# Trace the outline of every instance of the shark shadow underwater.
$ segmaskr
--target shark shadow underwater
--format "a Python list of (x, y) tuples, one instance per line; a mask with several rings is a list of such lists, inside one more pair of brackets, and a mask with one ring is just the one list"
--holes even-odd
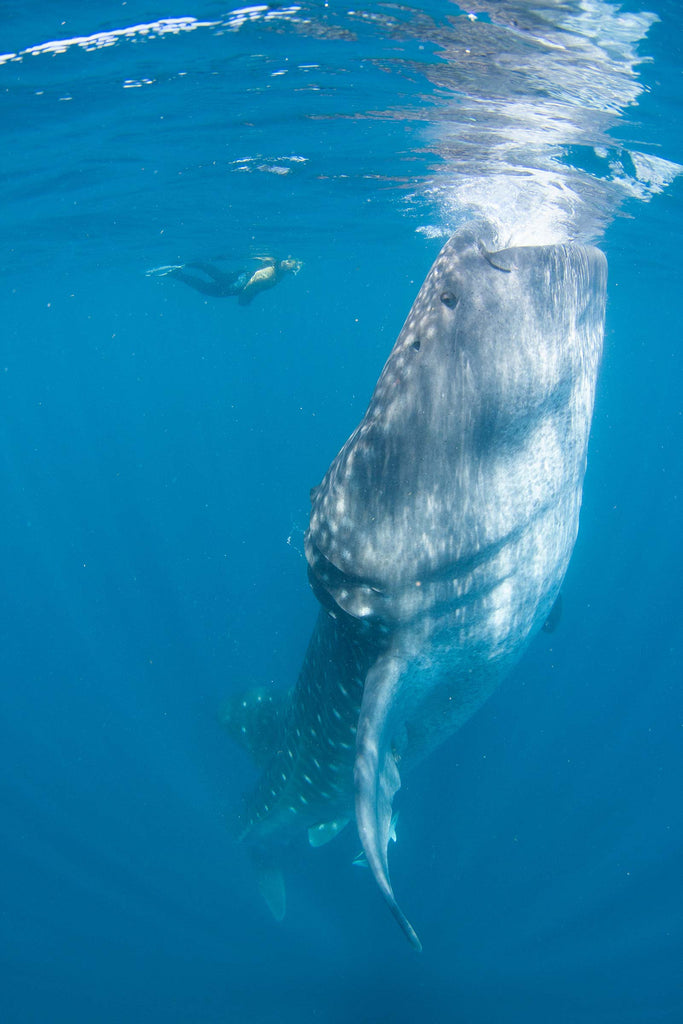
[(224, 716), (231, 734), (253, 754), (262, 774), (244, 809), (241, 838), (250, 845), (262, 892), (277, 919), (285, 914), (284, 886), (277, 865), (277, 844), (307, 830), (311, 846), (323, 845), (354, 818), (367, 862), (391, 911), (414, 948), (421, 949), (419, 937), (394, 898), (386, 854), (393, 833), (392, 802), (406, 772), (457, 730), (489, 697), (551, 614), (576, 539), (588, 440), (604, 329), (607, 264), (600, 250), (573, 244), (496, 249), (495, 235), (485, 224), (459, 230), (443, 247), (422, 286), (377, 383), (366, 414), (311, 495), (310, 524), (304, 540), (310, 583), (321, 607), (296, 685), (291, 691), (253, 691), (231, 699)]

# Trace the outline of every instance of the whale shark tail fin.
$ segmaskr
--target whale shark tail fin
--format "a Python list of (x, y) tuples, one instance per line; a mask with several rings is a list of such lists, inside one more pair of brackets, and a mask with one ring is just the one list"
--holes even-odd
[(257, 767), (264, 767), (280, 744), (283, 737), (285, 713), (289, 695), (286, 691), (268, 690), (257, 688), (230, 697), (223, 706), (220, 717), (230, 736), (235, 742), (249, 753)]
[(381, 658), (373, 666), (366, 677), (357, 732), (354, 774), (356, 822), (367, 864), (393, 915), (411, 944), (419, 952), (422, 948), (419, 937), (396, 901), (389, 877), (387, 854), (389, 841), (395, 837), (395, 820), (392, 810), (393, 796), (400, 787), (400, 777), (391, 741), (391, 712), (395, 697), (400, 689), (401, 678), (405, 665), (400, 659), (388, 655)]

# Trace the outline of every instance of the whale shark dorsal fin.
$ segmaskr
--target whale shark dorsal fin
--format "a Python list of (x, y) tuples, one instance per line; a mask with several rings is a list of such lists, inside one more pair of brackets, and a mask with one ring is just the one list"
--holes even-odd
[(366, 677), (357, 731), (354, 776), (356, 820), (363, 851), (376, 882), (395, 918), (413, 947), (420, 952), (422, 947), (418, 936), (396, 901), (389, 877), (387, 851), (392, 831), (392, 800), (401, 783), (396, 758), (392, 749), (390, 712), (401, 686), (401, 679), (406, 667), (402, 659), (389, 654), (381, 657), (372, 667)]
[(308, 829), (308, 837), (310, 846), (316, 848), (320, 847), (326, 844), (336, 837), (346, 826), (350, 819), (346, 816), (327, 822), (323, 822), (313, 826)]

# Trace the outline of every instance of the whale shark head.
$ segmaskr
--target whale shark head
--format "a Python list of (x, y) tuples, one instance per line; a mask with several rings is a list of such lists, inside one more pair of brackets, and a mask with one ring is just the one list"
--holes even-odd
[(379, 591), (395, 590), (439, 572), (444, 567), (477, 558), (484, 548), (500, 542), (544, 504), (575, 484), (584, 462), (604, 320), (606, 260), (599, 250), (575, 246), (526, 247), (490, 252), (480, 231), (469, 228), (455, 235), (442, 249), (420, 291), (380, 377), (364, 419), (337, 456), (313, 498), (307, 552), (314, 577), (323, 579), (329, 569), (329, 589), (348, 612), (359, 617), (381, 611), (382, 605), (362, 583)]

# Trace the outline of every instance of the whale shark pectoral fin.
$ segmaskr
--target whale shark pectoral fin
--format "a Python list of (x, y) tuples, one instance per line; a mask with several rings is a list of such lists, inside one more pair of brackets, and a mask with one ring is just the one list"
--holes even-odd
[(317, 848), (326, 844), (336, 837), (345, 827), (350, 820), (347, 816), (327, 822), (323, 822), (309, 828), (308, 833), (309, 843), (311, 847)]
[(365, 682), (357, 732), (354, 774), (356, 822), (365, 857), (380, 890), (405, 935), (416, 950), (420, 951), (422, 947), (416, 932), (397, 904), (389, 878), (387, 854), (388, 843), (394, 834), (392, 808), (393, 796), (400, 787), (400, 778), (395, 754), (391, 748), (390, 721), (394, 698), (398, 691), (404, 664), (399, 658), (386, 656), (379, 659), (369, 672)]

